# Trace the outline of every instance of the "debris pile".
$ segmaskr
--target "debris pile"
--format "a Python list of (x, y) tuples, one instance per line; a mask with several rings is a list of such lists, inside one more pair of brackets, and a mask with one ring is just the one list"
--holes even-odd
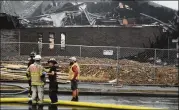
[[(81, 68), (81, 72), (80, 77), (81, 75), (81, 81), (86, 82), (101, 82), (105, 83), (111, 80), (117, 79), (116, 78), (117, 76), (123, 81), (124, 84), (153, 84), (172, 85), (178, 85), (177, 80), (177, 71), (178, 73), (177, 67), (171, 66), (158, 66), (154, 67), (154, 65), (149, 63), (142, 63), (135, 61), (125, 59), (119, 60), (119, 71), (118, 76), (117, 74), (117, 62), (116, 60), (101, 58), (79, 58), (81, 57), (77, 58)], [(68, 57), (53, 57), (59, 62), (60, 68), (60, 72), (63, 73), (68, 74)], [(41, 61), (43, 62), (47, 61), (49, 58), (50, 57), (46, 57)], [(22, 58), (20, 59), (24, 61)], [(10, 63), (13, 64), (13, 62)], [(23, 67), (23, 65), (20, 66)]]

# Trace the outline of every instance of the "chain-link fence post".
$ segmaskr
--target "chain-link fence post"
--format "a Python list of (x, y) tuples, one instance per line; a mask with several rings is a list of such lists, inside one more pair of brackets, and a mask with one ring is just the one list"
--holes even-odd
[(38, 42), (38, 54), (41, 55), (42, 51), (43, 42), (42, 44), (42, 38), (40, 38)]
[(179, 45), (178, 41), (179, 43), (179, 38), (177, 38), (176, 48), (177, 50), (177, 56), (176, 54), (177, 58), (177, 65), (178, 69), (177, 76), (177, 83), (179, 83)]
[(20, 49), (18, 49), (19, 53), (19, 57), (20, 55), (20, 50), (21, 52), (20, 47), (20, 31), (19, 29), (18, 38), (19, 36), (19, 40), (18, 43), (19, 41), (18, 45), (19, 44), (18, 48)]
[(0, 52), (1, 50), (0, 55), (0, 60), (2, 63), (2, 30), (0, 28), (0, 34), (1, 42), (0, 44), (1, 46), (0, 45), (1, 49)]
[(169, 63), (170, 57), (170, 49), (169, 51), (170, 47), (170, 40), (168, 36), (168, 49), (167, 53), (169, 54), (167, 54), (168, 58), (167, 60)]
[(82, 57), (81, 54), (82, 45), (80, 45), (80, 57)]
[(154, 70), (153, 75), (154, 83), (156, 83), (156, 66), (157, 54), (157, 49), (155, 49), (154, 52)]
[(120, 47), (117, 47), (117, 66), (116, 70), (117, 68), (116, 73), (116, 77), (117, 81), (116, 79), (116, 85), (120, 84), (119, 83), (119, 72), (120, 68), (119, 63), (119, 57), (120, 51)]

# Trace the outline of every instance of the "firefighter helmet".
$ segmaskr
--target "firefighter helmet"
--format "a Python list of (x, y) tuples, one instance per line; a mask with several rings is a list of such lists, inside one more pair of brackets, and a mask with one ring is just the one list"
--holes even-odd
[(35, 60), (41, 60), (41, 56), (40, 55), (36, 55), (34, 59)]
[(69, 58), (70, 60), (75, 61), (77, 60), (76, 57), (73, 57)]
[(57, 62), (55, 58), (50, 58), (48, 61), (49, 64), (50, 62), (54, 64), (57, 64)]
[(30, 57), (35, 57), (36, 55), (36, 53), (35, 52), (31, 52), (30, 55)]

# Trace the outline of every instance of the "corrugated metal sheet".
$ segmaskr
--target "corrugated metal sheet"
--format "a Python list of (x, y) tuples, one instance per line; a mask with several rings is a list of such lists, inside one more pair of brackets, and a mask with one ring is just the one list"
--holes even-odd
[(1, 6), (1, 13), (5, 13), (10, 15), (24, 17), (28, 17), (32, 15), (41, 4), (43, 1), (31, 1), (27, 2), (21, 1), (2, 1)]
[[(20, 16), (21, 18), (25, 18), (41, 15), (45, 14), (50, 13), (58, 9), (63, 7), (66, 3), (70, 3), (69, 2), (61, 1), (54, 1), (56, 2), (52, 1), (1, 1), (1, 8), (0, 12), (3, 13), (4, 13), (15, 16)], [(71, 4), (75, 4), (75, 2), (70, 2)]]

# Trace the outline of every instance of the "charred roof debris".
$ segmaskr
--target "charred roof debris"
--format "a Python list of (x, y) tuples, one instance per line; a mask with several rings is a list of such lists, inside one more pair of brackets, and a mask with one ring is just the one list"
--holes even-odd
[[(167, 10), (169, 12), (165, 14), (172, 15), (174, 15), (175, 10), (165, 8), (163, 7), (156, 7), (156, 3), (155, 6), (149, 2), (135, 2), (137, 1), (131, 2), (120, 1), (118, 2), (114, 1), (104, 2), (78, 2), (50, 1), (31, 1), (27, 2), (23, 1), (1, 1), (1, 13), (5, 13), (8, 15), (15, 16), (19, 17), (20, 20), (22, 25), (26, 24), (31, 24), (31, 26), (36, 25), (37, 27), (43, 24), (45, 28), (47, 24), (51, 25), (55, 27), (56, 27), (54, 22), (56, 22), (55, 18), (57, 19), (62, 18), (57, 22), (62, 25), (57, 26), (76, 25), (100, 25), (99, 22), (102, 24), (105, 22), (109, 22), (108, 26), (111, 23), (117, 25), (121, 25), (119, 23), (124, 17), (128, 19), (130, 24), (136, 23), (137, 24), (150, 24), (155, 22), (156, 21), (160, 24), (159, 20), (152, 19), (148, 17), (141, 16), (140, 13), (151, 16), (154, 18), (159, 18), (162, 22), (166, 22), (166, 18), (163, 18), (164, 14), (160, 12)], [(156, 8), (155, 13), (152, 11)], [(160, 15), (156, 16), (157, 13), (160, 13)], [(148, 9), (149, 10), (150, 8), (151, 12), (149, 13)]]
[(175, 35), (175, 37), (178, 32), (178, 14), (176, 10), (170, 9), (166, 7), (163, 7), (155, 3), (148, 1), (147, 2), (141, 1), (118, 1), (99, 2), (101, 1), (95, 2), (82, 2), (76, 1), (78, 2), (72, 1), (33, 1), (1, 1), (0, 3), (1, 17), (0, 17), (2, 24), (7, 23), (0, 28), (9, 28), (7, 27), (16, 28), (22, 28), (45, 27), (54, 27), (77, 26), (102, 26), (100, 25), (107, 26), (111, 25), (116, 26), (120, 26), (124, 25), (131, 26), (149, 26), (153, 25), (162, 26), (164, 31), (166, 31)]

